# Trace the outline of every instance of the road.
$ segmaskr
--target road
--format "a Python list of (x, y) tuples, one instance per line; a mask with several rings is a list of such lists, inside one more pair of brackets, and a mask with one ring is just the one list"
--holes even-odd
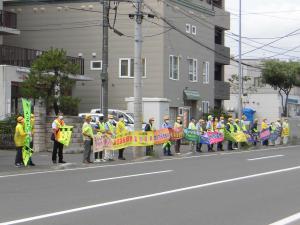
[[(300, 224), (299, 216), (300, 208), (300, 145), (287, 147), (262, 149), (255, 151), (231, 152), (191, 155), (182, 157), (140, 162), (131, 162), (122, 164), (75, 168), (67, 170), (53, 170), (21, 174), (0, 175), (0, 225), (6, 224), (61, 225), (78, 224), (93, 225), (97, 224), (110, 225), (184, 225), (268, 225), (280, 221), (276, 225), (289, 224)], [(285, 217), (290, 223), (281, 221)], [(286, 218), (292, 215), (295, 217)]]

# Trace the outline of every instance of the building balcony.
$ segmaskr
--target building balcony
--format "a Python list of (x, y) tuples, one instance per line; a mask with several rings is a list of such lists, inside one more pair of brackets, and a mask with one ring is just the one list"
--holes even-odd
[(215, 99), (220, 100), (230, 100), (230, 84), (228, 82), (220, 81), (215, 80), (214, 83), (215, 81), (215, 89), (214, 87), (215, 93)]
[(225, 30), (230, 30), (230, 13), (221, 8), (215, 7), (214, 8), (215, 16), (213, 17), (215, 26), (222, 28)]
[(0, 10), (0, 34), (4, 35), (7, 34), (20, 34), (20, 32), (21, 31), (17, 30), (17, 14), (15, 13), (2, 10)]
[[(9, 65), (23, 67), (31, 67), (32, 64), (34, 60), (38, 58), (38, 57), (44, 52), (39, 50), (29, 49), (17, 47), (12, 46), (0, 45), (0, 65)], [(72, 57), (68, 56), (68, 58), (72, 63), (80, 65), (80, 68), (79, 75), (84, 75), (84, 59), (82, 58)]]
[(221, 64), (225, 65), (229, 65), (230, 63), (230, 48), (223, 46), (225, 45), (215, 44), (215, 52), (216, 50), (215, 57), (215, 62)]

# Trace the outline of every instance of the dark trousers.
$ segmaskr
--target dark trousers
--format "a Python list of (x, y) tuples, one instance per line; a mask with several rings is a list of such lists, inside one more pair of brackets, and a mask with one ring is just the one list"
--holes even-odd
[(91, 148), (91, 141), (89, 140), (85, 140), (84, 143), (84, 147), (83, 158), (83, 162), (87, 161), (90, 162)]
[(102, 159), (103, 157), (103, 151), (99, 152), (95, 152), (94, 154), (94, 158), (97, 159)]
[(168, 156), (172, 155), (171, 152), (170, 147), (172, 146), (170, 144), (166, 144), (163, 148), (163, 151), (165, 156), (170, 155)]
[(201, 143), (197, 143), (196, 147), (196, 151), (199, 152), (201, 151), (202, 145)]
[(268, 146), (268, 140), (266, 140), (262, 142), (263, 147), (264, 146)]
[[(28, 162), (29, 165), (33, 164), (32, 159), (32, 158), (31, 156)], [(30, 144), (30, 148), (33, 149), (33, 141), (31, 141)]]
[(55, 140), (54, 143), (52, 155), (52, 161), (56, 161), (57, 157), (57, 151), (58, 153), (59, 162), (61, 162), (63, 161), (63, 144), (62, 144)]
[(15, 164), (23, 164), (22, 152), (22, 148), (24, 147), (16, 147), (16, 151)]
[(123, 158), (123, 155), (125, 148), (119, 150), (119, 154), (118, 158)]
[(180, 140), (176, 140), (175, 147), (175, 151), (176, 153), (180, 153), (181, 140), (179, 139)]
[(207, 145), (208, 147), (208, 151), (213, 151), (213, 144), (209, 144)]
[(223, 150), (223, 142), (218, 142), (217, 145), (217, 150)]
[(228, 150), (233, 150), (233, 142), (232, 141), (228, 141)]
[(146, 156), (152, 156), (153, 154), (153, 145), (151, 146), (146, 146)]

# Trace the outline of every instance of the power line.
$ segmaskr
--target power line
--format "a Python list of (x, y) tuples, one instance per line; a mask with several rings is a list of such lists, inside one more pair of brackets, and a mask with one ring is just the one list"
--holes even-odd
[[(223, 57), (229, 59), (233, 61), (237, 62), (239, 61), (235, 59), (232, 57), (228, 57), (228, 56), (216, 51), (214, 51), (216, 50), (207, 46), (201, 42), (188, 35), (184, 32), (171, 23), (169, 20), (162, 16), (156, 11), (149, 6), (148, 4), (144, 3), (146, 7), (150, 9), (157, 17), (163, 21), (168, 25), (174, 29), (176, 31), (194, 42), (210, 51), (214, 52), (214, 53)], [(241, 63), (244, 65), (259, 69), (261, 69), (260, 67), (256, 67), (245, 63)]]

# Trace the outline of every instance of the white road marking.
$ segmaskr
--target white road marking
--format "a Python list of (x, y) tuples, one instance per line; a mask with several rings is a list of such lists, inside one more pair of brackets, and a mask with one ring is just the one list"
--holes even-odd
[(114, 177), (101, 179), (95, 180), (90, 180), (87, 182), (98, 182), (110, 180), (122, 179), (127, 178), (142, 176), (157, 174), (159, 174), (173, 172), (173, 170), (167, 170), (163, 171), (160, 171), (152, 172), (137, 174), (130, 175), (124, 176)]
[(282, 157), (285, 155), (271, 155), (273, 156), (268, 156), (257, 158), (246, 159), (249, 161), (254, 161), (263, 159), (267, 159), (274, 158)]
[(221, 153), (205, 154), (197, 156), (193, 156), (178, 158), (173, 158), (157, 160), (153, 160), (137, 162), (124, 163), (120, 164), (105, 165), (97, 166), (83, 167), (67, 169), (53, 170), (40, 171), (36, 172), (25, 173), (15, 174), (1, 175), (0, 178), (16, 177), (23, 176), (41, 174), (53, 173), (64, 172), (82, 170), (95, 169), (99, 168), (112, 167), (123, 166), (141, 164), (148, 163), (152, 163), (166, 161), (181, 160), (185, 159), (198, 158), (208, 157), (222, 155), (244, 154), (247, 153), (260, 152), (264, 151), (277, 150), (289, 148), (293, 148), (300, 147), (300, 145), (296, 145), (294, 146), (279, 147), (273, 148), (259, 149), (255, 150), (245, 151), (235, 152)]
[(61, 211), (54, 212), (26, 218), (10, 221), (0, 223), (0, 225), (9, 225), (23, 223), (43, 219), (56, 216), (73, 213), (76, 212), (83, 211), (91, 209), (119, 204), (129, 202), (156, 197), (161, 196), (192, 190), (199, 189), (206, 187), (233, 182), (250, 179), (270, 175), (277, 174), (290, 171), (299, 170), (300, 166), (295, 166), (297, 167), (293, 167), (277, 170), (269, 171), (267, 172), (250, 175), (235, 178), (224, 180), (217, 181), (203, 184), (176, 189), (145, 195), (128, 198), (118, 200), (114, 201), (85, 206)]
[(293, 215), (278, 221), (271, 224), (269, 225), (287, 225), (300, 220), (300, 213), (297, 213)]

